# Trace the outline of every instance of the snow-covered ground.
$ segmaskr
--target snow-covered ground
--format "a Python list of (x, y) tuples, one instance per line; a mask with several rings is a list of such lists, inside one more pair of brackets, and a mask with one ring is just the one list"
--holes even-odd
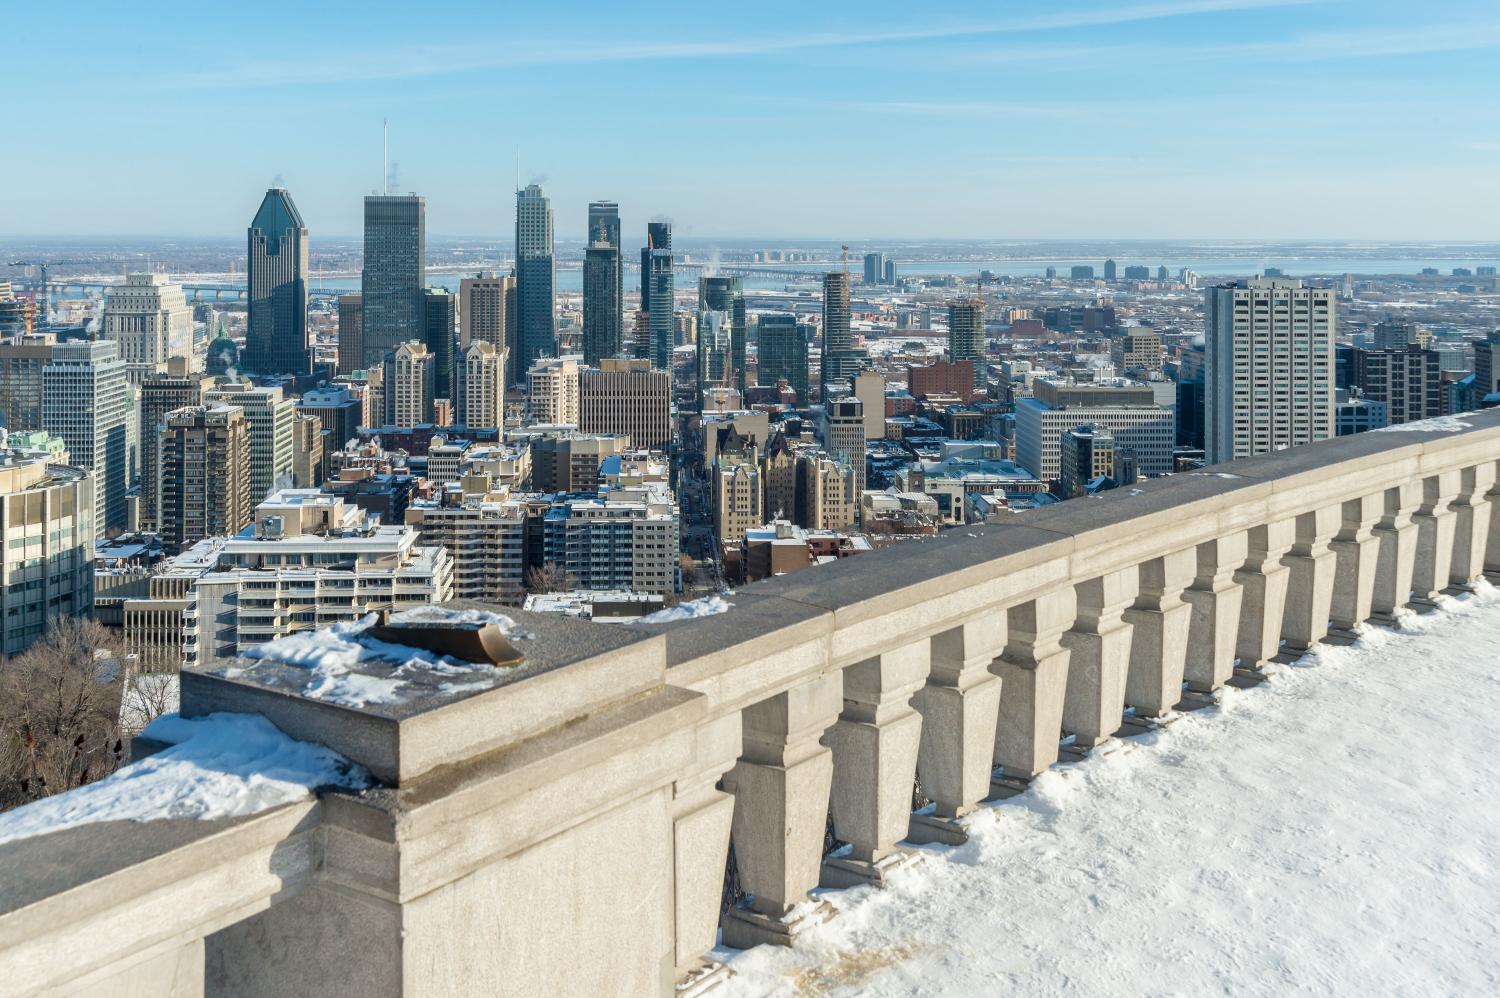
[(1424, 618), (1404, 617), (1402, 633), (1371, 629), (1355, 647), (1322, 647), (1252, 691), (1226, 690), (1222, 707), (1185, 716), (1160, 734), (1128, 741), (1120, 751), (1047, 772), (1027, 794), (976, 815), (969, 844), (955, 849), (927, 848), (880, 893), (866, 889), (828, 894), (841, 913), (788, 950), (718, 951), (736, 970), (724, 998), (767, 995), (1447, 995), (1500, 993), (1500, 754), (1491, 742), (1500, 715), (1500, 595), (1486, 585), (1480, 593)]

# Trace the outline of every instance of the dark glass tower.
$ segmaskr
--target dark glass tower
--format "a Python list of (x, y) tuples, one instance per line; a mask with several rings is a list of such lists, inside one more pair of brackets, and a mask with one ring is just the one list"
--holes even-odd
[(362, 301), (362, 350), (365, 366), (377, 365), (402, 342), (425, 338), (422, 293), (425, 283), (425, 201), (419, 196), (370, 195), (365, 198), (364, 262), (361, 285)]
[[(743, 392), (746, 386), (745, 356), (746, 334), (746, 310), (741, 278), (726, 276), (708, 276), (699, 279), (699, 356), (700, 388), (707, 387), (707, 383), (732, 385)], [(706, 315), (722, 313), (724, 325), (722, 346), (713, 342), (713, 338), (704, 336), (703, 322)], [(710, 355), (715, 351), (722, 351), (722, 355)]]
[(514, 339), (516, 377), (521, 378), (538, 357), (555, 356), (558, 350), (554, 308), (555, 264), (553, 245), (553, 218), (549, 200), (535, 183), (516, 193), (516, 329)]
[(982, 299), (975, 298), (950, 302), (949, 307), (949, 360), (953, 362), (968, 360), (973, 362), (974, 384), (977, 389), (985, 386), (985, 341), (984, 308)]
[(861, 356), (854, 350), (851, 330), (850, 293), (850, 275), (846, 272), (831, 272), (824, 275), (822, 354), (820, 381), (821, 398), (826, 404), (828, 400), (828, 386), (847, 382), (861, 367)]
[(773, 386), (782, 378), (796, 391), (798, 405), (808, 405), (809, 378), (809, 342), (811, 338), (811, 328), (805, 324), (798, 323), (795, 316), (790, 314), (762, 314), (758, 320), (758, 366), (757, 381), (760, 385)]
[(654, 368), (670, 371), (675, 334), (674, 321), (674, 278), (670, 222), (650, 222), (648, 226), (646, 245), (642, 249), (641, 309), (647, 313), (647, 334), (644, 341), (636, 343), (636, 356), (650, 359)]
[(433, 398), (447, 399), (456, 406), (456, 335), (455, 326), (456, 310), (454, 296), (444, 288), (425, 288), (422, 297), (423, 303), (424, 341), (433, 356)]
[(244, 366), (259, 374), (306, 374), (312, 369), (307, 329), (308, 232), (288, 192), (280, 188), (269, 189), (249, 228), (247, 261), (249, 297)]
[(601, 358), (616, 356), (620, 351), (623, 339), (623, 276), (618, 207), (614, 202), (591, 202), (588, 209), (588, 242), (585, 252), (583, 279), (583, 351), (586, 364), (597, 365)]

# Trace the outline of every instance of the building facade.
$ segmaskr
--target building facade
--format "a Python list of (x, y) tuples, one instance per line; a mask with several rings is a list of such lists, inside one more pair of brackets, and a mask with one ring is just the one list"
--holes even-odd
[(398, 427), (414, 427), (432, 421), (434, 393), (434, 356), (425, 343), (414, 341), (400, 344), (386, 361), (385, 392), (386, 423)]
[(249, 424), (251, 503), (262, 500), (276, 489), (291, 485), (294, 457), (293, 421), (296, 414), (295, 400), (285, 398), (280, 387), (256, 386), (241, 382), (223, 385), (204, 393), (204, 403), (222, 403), (241, 407)]
[(602, 358), (618, 356), (623, 346), (624, 317), (623, 308), (623, 272), (620, 219), (617, 204), (613, 202), (591, 202), (588, 207), (588, 231), (583, 274), (583, 318), (582, 347), (585, 363), (596, 366)]
[(557, 354), (557, 333), (554, 307), (555, 291), (555, 263), (553, 243), (553, 217), (550, 202), (538, 185), (533, 184), (517, 192), (515, 237), (516, 257), (516, 333), (513, 346), (517, 371), (528, 371), (536, 358)]
[(200, 405), (205, 392), (213, 388), (214, 379), (189, 372), (187, 359), (179, 357), (169, 360), (167, 373), (148, 376), (142, 383), (139, 390), (140, 434), (140, 499), (138, 507), (138, 526), (144, 530), (157, 530), (161, 471), (160, 444), (168, 413), (184, 407)]
[(426, 285), (425, 254), (425, 201), (420, 195), (369, 195), (364, 200), (364, 262), (361, 279), (361, 368), (381, 363), (385, 355), (404, 342), (424, 337), (421, 291)]
[(93, 481), (86, 470), (41, 459), (19, 457), (9, 450), (0, 430), (0, 547), (4, 553), (0, 565), (0, 653), (8, 657), (24, 652), (45, 632), (50, 617), (92, 617), (95, 531)]
[(138, 384), (148, 375), (165, 371), (168, 358), (173, 356), (192, 357), (192, 312), (180, 285), (169, 282), (162, 274), (133, 274), (127, 276), (125, 284), (111, 288), (106, 297), (101, 326), (101, 336), (118, 344), (118, 356), (125, 364), (131, 384)]
[(503, 431), (504, 425), (505, 371), (503, 348), (484, 340), (477, 340), (470, 343), (463, 353), (459, 369), (458, 416), (461, 423), (472, 428), (495, 427)]
[(579, 427), (583, 433), (626, 435), (634, 448), (662, 450), (667, 448), (672, 438), (671, 376), (668, 372), (654, 369), (648, 361), (626, 358), (604, 358), (597, 369), (584, 369), (580, 375), (580, 396)]
[(984, 387), (985, 373), (985, 346), (984, 305), (980, 298), (952, 301), (948, 308), (949, 334), (948, 349), (950, 362), (970, 361), (973, 368), (974, 389), (979, 390)]
[(249, 228), (247, 266), (248, 288), (248, 312), (243, 363), (252, 371), (263, 374), (303, 374), (312, 371), (307, 324), (308, 232), (287, 190), (280, 188), (269, 189)]
[(772, 387), (783, 378), (796, 393), (798, 405), (808, 405), (810, 374), (809, 345), (812, 338), (812, 328), (799, 322), (792, 314), (765, 314), (758, 317), (757, 383)]
[(656, 370), (670, 371), (675, 335), (674, 311), (675, 281), (670, 222), (648, 222), (646, 243), (641, 252), (641, 287), (640, 308), (645, 317), (643, 335), (637, 334), (634, 353), (637, 358), (648, 359)]
[(158, 431), (161, 458), (159, 528), (164, 550), (173, 555), (206, 538), (236, 534), (250, 523), (252, 512), (250, 469), (250, 425), (241, 406), (220, 403), (205, 405), (187, 405), (167, 413)]
[(135, 486), (138, 415), (132, 402), (126, 362), (120, 358), (116, 342), (106, 340), (57, 343), (43, 372), (42, 429), (64, 441), (74, 463), (93, 473), (94, 527), (101, 534), (109, 528), (127, 526), (127, 492)]

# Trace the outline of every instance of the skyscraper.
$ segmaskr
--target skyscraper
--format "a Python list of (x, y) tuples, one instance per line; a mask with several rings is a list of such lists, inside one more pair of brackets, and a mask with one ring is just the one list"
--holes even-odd
[(117, 344), (106, 340), (95, 341), (77, 340), (57, 344), (43, 372), (42, 428), (65, 442), (73, 463), (94, 473), (95, 532), (126, 524), (126, 494), (133, 484), (131, 457), (136, 445), (136, 414), (131, 402), (126, 364), (119, 356)]
[(674, 337), (673, 307), (675, 291), (670, 222), (648, 222), (647, 241), (641, 252), (642, 260), (641, 308), (647, 317), (644, 343), (638, 338), (635, 348), (635, 356), (649, 359), (655, 368), (670, 371)]
[(250, 429), (241, 406), (218, 403), (210, 405), (192, 405), (172, 410), (156, 430), (161, 458), (161, 482), (160, 531), (166, 552), (175, 554), (208, 537), (234, 535), (250, 523), (252, 512), (249, 471), (250, 453)]
[(288, 192), (280, 187), (268, 190), (249, 228), (247, 263), (248, 287), (248, 314), (243, 362), (249, 370), (262, 374), (306, 373), (312, 370), (306, 319), (307, 305), (308, 232)]
[(1104, 264), (1103, 269), (1103, 276), (1105, 281), (1114, 282), (1117, 278), (1117, 264), (1115, 260), (1111, 259), (1107, 259)]
[(627, 434), (632, 448), (664, 449), (672, 442), (671, 377), (669, 372), (652, 370), (648, 361), (632, 358), (603, 358), (598, 370), (584, 368), (579, 377), (579, 427), (584, 434)]
[(131, 384), (138, 384), (148, 376), (165, 370), (168, 358), (172, 356), (189, 357), (192, 351), (192, 309), (187, 303), (181, 285), (170, 283), (162, 274), (133, 274), (127, 276), (125, 284), (116, 286), (109, 291), (102, 318), (102, 337), (118, 344), (118, 356), (125, 364)]
[(517, 192), (515, 234), (516, 256), (516, 317), (517, 327), (512, 346), (516, 353), (514, 363), (516, 372), (526, 371), (537, 357), (556, 355), (557, 337), (554, 307), (555, 263), (553, 248), (553, 218), (549, 200), (535, 183)]
[(883, 254), (878, 252), (864, 254), (863, 263), (863, 284), (874, 285), (882, 283), (884, 277), (885, 263)]
[(494, 346), (500, 359), (506, 384), (516, 384), (517, 377), (514, 367), (514, 351), (510, 349), (514, 335), (516, 297), (514, 276), (481, 272), (474, 277), (462, 279), (460, 286), (459, 325), (459, 351), (464, 351), (475, 342), (487, 342)]
[(460, 366), (458, 415), (461, 422), (471, 428), (497, 427), (503, 430), (505, 376), (502, 350), (493, 343), (483, 340), (474, 340), (463, 353)]
[(423, 294), (424, 341), (433, 357), (433, 398), (457, 402), (456, 367), (455, 301), (451, 293), (442, 288), (425, 288)]
[(731, 385), (743, 392), (746, 385), (745, 356), (746, 330), (746, 309), (741, 278), (725, 276), (706, 276), (699, 279), (699, 296), (698, 365), (700, 389), (714, 385)]
[(1213, 464), (1334, 437), (1334, 360), (1335, 316), (1332, 290), (1305, 287), (1300, 280), (1259, 278), (1210, 288), (1206, 295), (1205, 335), (1207, 459)]
[(362, 273), (362, 336), (363, 366), (380, 363), (385, 355), (402, 343), (424, 337), (421, 291), (425, 285), (425, 201), (418, 195), (370, 195), (365, 198), (364, 266)]
[(614, 202), (591, 202), (588, 211), (588, 244), (585, 251), (583, 279), (583, 350), (586, 364), (597, 364), (600, 358), (618, 355), (623, 341), (623, 277), (620, 226), (618, 207)]
[(809, 388), (809, 344), (812, 334), (811, 327), (797, 322), (793, 314), (765, 314), (758, 317), (758, 357), (757, 380), (760, 385), (773, 386), (783, 378), (796, 393), (798, 405), (807, 405)]
[(364, 354), (362, 324), (363, 320), (362, 297), (359, 293), (339, 295), (337, 301), (338, 329), (337, 366), (339, 374), (346, 374), (365, 368), (366, 360)]
[(850, 275), (846, 272), (831, 272), (824, 275), (822, 364), (820, 377), (821, 397), (826, 403), (829, 385), (847, 382), (861, 368), (860, 355), (854, 350), (850, 324)]
[(408, 428), (431, 422), (433, 414), (434, 357), (422, 341), (411, 341), (400, 345), (386, 358), (385, 393), (386, 420), (398, 427)]
[(169, 413), (177, 409), (201, 404), (203, 393), (213, 388), (214, 382), (211, 377), (190, 372), (187, 357), (178, 357), (169, 361), (167, 373), (147, 377), (139, 388), (141, 454), (140, 461), (140, 500), (138, 510), (139, 527), (148, 530), (158, 529), (158, 515), (162, 466), (159, 449), (162, 428)]
[(975, 388), (982, 388), (985, 383), (985, 364), (984, 360), (985, 344), (984, 307), (982, 299), (974, 298), (949, 302), (949, 361), (954, 362), (969, 360), (973, 362)]

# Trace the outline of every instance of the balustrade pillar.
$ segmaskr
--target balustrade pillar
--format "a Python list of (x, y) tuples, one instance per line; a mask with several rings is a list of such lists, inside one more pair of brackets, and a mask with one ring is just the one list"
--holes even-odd
[(1278, 654), (1290, 575), (1282, 560), (1295, 541), (1295, 519), (1286, 518), (1249, 530), (1249, 554), (1243, 566), (1234, 576), (1244, 589), (1236, 648), (1240, 666), (1249, 670), (1260, 670)]
[(1185, 661), (1185, 676), (1189, 689), (1201, 693), (1211, 692), (1223, 685), (1232, 674), (1244, 591), (1235, 574), (1248, 556), (1248, 533), (1239, 531), (1197, 545), (1196, 553), (1196, 575), (1192, 584), (1182, 595), (1191, 608), (1188, 643)]
[(1384, 494), (1378, 493), (1342, 503), (1340, 531), (1329, 545), (1336, 559), (1330, 613), (1331, 627), (1341, 630), (1351, 630), (1371, 617), (1378, 564), (1380, 541), (1373, 531), (1384, 510)]
[(1076, 614), (1076, 597), (1071, 585), (1007, 610), (1007, 645), (1003, 657), (994, 665), (1003, 682), (993, 762), (1008, 776), (1029, 779), (1057, 762), (1067, 684), (1070, 652), (1061, 642), (1062, 634), (1073, 624)]
[(1496, 467), (1494, 462), (1485, 462), (1461, 471), (1460, 492), (1452, 507), (1456, 516), (1454, 549), (1449, 582), (1454, 586), (1469, 588), (1483, 573), (1490, 527), (1490, 491), (1496, 482)]
[(912, 708), (913, 696), (925, 685), (930, 667), (930, 640), (925, 639), (844, 668), (843, 711), (825, 738), (834, 756), (832, 812), (835, 835), (850, 845), (846, 856), (828, 857), (822, 865), (822, 885), (837, 888), (884, 881), (885, 874), (906, 856), (896, 845), (908, 833), (923, 717)]
[(923, 718), (917, 768), (922, 789), (934, 804), (932, 816), (912, 814), (908, 837), (913, 841), (940, 841), (958, 845), (968, 837), (954, 820), (971, 811), (989, 794), (1002, 680), (990, 670), (1006, 643), (1006, 614), (997, 608), (972, 621), (931, 638), (931, 668), (926, 683), (911, 701)]
[(722, 964), (703, 962), (702, 955), (715, 946), (735, 798), (717, 787), (720, 778), (733, 766), (742, 749), (741, 714), (731, 713), (702, 725), (696, 734), (696, 771), (674, 783), (672, 805), (673, 818), (675, 969), (678, 984), (706, 985), (707, 980), (721, 972)]
[(1062, 729), (1073, 736), (1078, 747), (1092, 747), (1114, 735), (1121, 726), (1131, 652), (1132, 626), (1124, 620), (1125, 609), (1138, 597), (1138, 571), (1134, 568), (1104, 575), (1076, 586), (1077, 615), (1073, 628), (1062, 635), (1061, 643), (1069, 652)]
[(842, 710), (842, 671), (834, 671), (742, 710), (743, 748), (739, 760), (723, 781), (725, 789), (735, 796), (731, 836), (741, 885), (751, 897), (728, 911), (723, 919), (723, 942), (731, 947), (746, 948), (762, 943), (789, 944), (802, 929), (829, 916), (828, 905), (809, 905), (808, 891), (818, 886), (834, 766), (832, 753), (821, 741)]
[(1422, 481), (1422, 500), (1413, 516), (1416, 527), (1416, 548), (1412, 582), (1412, 600), (1416, 603), (1431, 607), (1439, 594), (1449, 585), (1457, 521), (1452, 505), (1459, 494), (1462, 482), (1461, 472), (1454, 470), (1430, 476)]
[(1373, 531), (1378, 543), (1376, 578), (1372, 598), (1371, 619), (1390, 622), (1397, 611), (1405, 607), (1411, 598), (1415, 565), (1418, 528), (1412, 517), (1422, 498), (1422, 482), (1408, 482), (1384, 491), (1381, 517)]
[(1193, 608), (1184, 598), (1184, 590), (1193, 581), (1198, 553), (1190, 547), (1144, 563), (1139, 567), (1139, 594), (1133, 606), (1125, 611), (1125, 619), (1133, 628), (1125, 693), (1126, 703), (1143, 717), (1160, 717), (1176, 706), (1181, 700)]
[(1281, 632), (1289, 651), (1303, 652), (1323, 639), (1328, 633), (1337, 559), (1329, 544), (1342, 525), (1342, 505), (1319, 508), (1296, 516), (1294, 528), (1294, 542), (1289, 552), (1282, 560), (1288, 571), (1287, 594)]

